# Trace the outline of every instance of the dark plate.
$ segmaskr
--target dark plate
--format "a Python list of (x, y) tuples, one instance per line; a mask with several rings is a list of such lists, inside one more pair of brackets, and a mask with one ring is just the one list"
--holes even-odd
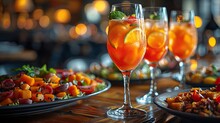
[(0, 116), (2, 118), (6, 118), (19, 117), (30, 116), (42, 114), (52, 112), (66, 107), (77, 104), (77, 102), (75, 101), (73, 102), (63, 103), (59, 105), (53, 105), (52, 107), (48, 107), (40, 108), (40, 107), (33, 109), (31, 108), (27, 110), (26, 111), (22, 110), (18, 112), (8, 112), (2, 113), (1, 111)]
[(220, 120), (220, 118), (214, 117), (207, 117), (201, 116), (196, 114), (183, 112), (171, 109), (166, 106), (168, 105), (165, 101), (166, 98), (171, 97), (177, 96), (178, 93), (183, 92), (189, 92), (190, 89), (184, 89), (186, 90), (181, 90), (170, 92), (165, 93), (161, 94), (154, 98), (154, 102), (157, 106), (166, 111), (170, 113), (171, 114), (178, 116), (185, 119), (189, 119), (193, 121), (206, 122), (219, 122)]
[(191, 86), (194, 87), (214, 87), (216, 85), (214, 84), (207, 84), (199, 83), (197, 84), (192, 82), (186, 81), (186, 84)]
[(11, 116), (19, 116), (32, 115), (54, 111), (67, 106), (71, 104), (71, 105), (75, 103), (76, 103), (76, 101), (88, 98), (95, 95), (99, 94), (106, 91), (111, 87), (111, 83), (109, 81), (105, 80), (104, 81), (106, 85), (106, 88), (100, 91), (98, 91), (88, 95), (86, 95), (79, 97), (68, 99), (61, 100), (57, 100), (52, 102), (48, 102), (36, 103), (28, 105), (24, 105), (8, 106), (1, 106), (0, 109), (0, 117)]

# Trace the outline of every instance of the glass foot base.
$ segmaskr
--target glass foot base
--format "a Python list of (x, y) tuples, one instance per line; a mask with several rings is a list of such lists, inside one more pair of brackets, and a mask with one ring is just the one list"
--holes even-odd
[(137, 103), (142, 104), (149, 104), (153, 103), (153, 101), (154, 97), (158, 95), (158, 94), (156, 91), (153, 96), (153, 94), (147, 94), (143, 96), (139, 97), (136, 98)]
[(146, 117), (147, 113), (147, 112), (141, 109), (132, 108), (130, 109), (117, 108), (115, 109), (111, 109), (107, 111), (107, 116), (114, 119), (126, 119), (133, 118), (142, 117)]

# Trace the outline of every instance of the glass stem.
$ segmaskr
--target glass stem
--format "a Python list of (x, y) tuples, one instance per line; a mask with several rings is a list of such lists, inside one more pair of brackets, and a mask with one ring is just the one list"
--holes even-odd
[(157, 83), (155, 81), (155, 70), (156, 66), (150, 66), (150, 70), (151, 74), (150, 73), (151, 78), (150, 91), (149, 93), (153, 96), (151, 97), (154, 97), (158, 95), (157, 90)]
[(128, 109), (132, 108), (130, 98), (130, 92), (129, 88), (130, 80), (130, 76), (132, 71), (124, 71), (123, 73), (122, 71), (124, 82), (124, 103), (123, 107), (126, 109)]
[(180, 88), (182, 88), (183, 90), (184, 86), (184, 80), (185, 66), (184, 61), (180, 61), (179, 63), (180, 71), (180, 77), (179, 75), (180, 79), (179, 77), (180, 84)]

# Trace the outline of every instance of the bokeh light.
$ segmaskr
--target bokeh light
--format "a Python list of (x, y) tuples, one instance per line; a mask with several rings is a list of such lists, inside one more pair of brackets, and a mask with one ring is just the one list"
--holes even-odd
[(32, 0), (16, 0), (15, 3), (15, 10), (18, 12), (27, 12), (32, 10), (34, 6), (32, 2)]
[(211, 36), (208, 41), (210, 47), (215, 47), (216, 43), (216, 41), (215, 37)]
[(33, 18), (36, 20), (39, 20), (41, 16), (43, 16), (44, 13), (42, 9), (38, 9), (34, 10), (33, 14)]
[(201, 27), (203, 23), (202, 20), (199, 16), (195, 16), (194, 19), (195, 23), (195, 27), (198, 28), (200, 28)]
[(190, 68), (191, 71), (195, 71), (197, 69), (198, 65), (198, 64), (197, 60), (193, 59), (191, 59), (190, 62), (191, 63)]
[(69, 35), (72, 39), (76, 39), (80, 36), (76, 33), (75, 28), (75, 26), (74, 26), (70, 28), (69, 31)]
[(17, 26), (20, 30), (21, 29), (25, 28), (26, 23), (26, 19), (28, 15), (26, 14), (28, 13), (23, 13), (19, 15), (17, 21)]
[(103, 14), (107, 14), (107, 13), (109, 10), (109, 3), (105, 0), (95, 0), (94, 2), (93, 0), (93, 5), (96, 10), (100, 13)]
[(87, 32), (87, 28), (85, 24), (81, 23), (77, 25), (76, 24), (75, 30), (77, 34), (82, 36), (83, 35)]
[(34, 25), (34, 23), (32, 19), (30, 18), (26, 20), (25, 28), (26, 30), (30, 30), (33, 29)]
[(9, 12), (5, 12), (3, 15), (2, 21), (2, 25), (4, 29), (6, 29), (10, 27), (11, 23), (11, 18)]
[(108, 25), (105, 30), (105, 31), (108, 36), (108, 31), (109, 27)]
[(84, 9), (87, 20), (91, 23), (98, 23), (101, 18), (100, 14), (98, 12), (94, 7), (92, 4), (87, 4)]
[(49, 17), (45, 15), (45, 16), (40, 17), (39, 24), (41, 27), (45, 28), (49, 26), (50, 22), (50, 21)]
[(69, 22), (71, 18), (71, 14), (70, 14), (69, 10), (65, 9), (59, 9), (55, 11), (55, 16), (54, 14), (55, 20), (59, 23), (65, 23)]

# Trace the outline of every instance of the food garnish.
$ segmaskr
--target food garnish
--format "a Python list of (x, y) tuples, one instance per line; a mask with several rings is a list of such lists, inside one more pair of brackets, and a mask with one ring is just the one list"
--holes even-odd
[(137, 41), (142, 40), (138, 38), (140, 37), (136, 36), (139, 34), (139, 35), (143, 34), (142, 30), (139, 28), (135, 28), (131, 30), (126, 34), (124, 41), (124, 43), (131, 43), (129, 44), (134, 43)]
[(127, 16), (122, 12), (120, 11), (113, 11), (111, 12), (110, 12), (109, 16), (109, 20), (114, 19), (122, 19)]
[(17, 105), (37, 103), (44, 102), (49, 102), (64, 99), (68, 99), (76, 97), (79, 97), (93, 93), (104, 89), (106, 86), (105, 82), (101, 79), (96, 78), (95, 76), (91, 76), (82, 72), (77, 72), (70, 70), (57, 70), (53, 68), (47, 69), (46, 65), (42, 66), (41, 68), (27, 65), (25, 65), (20, 68), (15, 69), (18, 73), (15, 75), (7, 75), (0, 76), (0, 106), (4, 106)]
[(154, 13), (150, 14), (150, 19), (157, 20), (161, 19), (160, 18), (160, 17), (156, 12), (152, 12)]

